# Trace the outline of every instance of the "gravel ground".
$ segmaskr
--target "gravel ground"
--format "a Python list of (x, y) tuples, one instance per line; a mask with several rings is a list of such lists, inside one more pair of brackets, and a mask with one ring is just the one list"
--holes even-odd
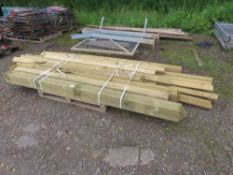
[[(0, 175), (108, 175), (128, 174), (137, 175), (168, 175), (172, 174), (183, 175), (187, 174), (200, 175), (233, 175), (233, 104), (221, 97), (214, 106), (213, 110), (209, 111), (186, 105), (185, 106), (189, 116), (183, 121), (177, 124), (154, 118), (148, 117), (134, 113), (111, 108), (105, 114), (66, 104), (40, 98), (36, 91), (16, 86), (9, 85), (5, 83), (1, 74), (0, 82)], [(18, 56), (24, 53), (41, 53), (47, 44), (25, 44), (24, 49), (2, 59), (0, 59), (0, 72), (3, 73), (8, 69), (14, 56)], [(143, 60), (160, 61), (154, 54), (143, 53)], [(50, 50), (63, 51), (69, 51), (69, 46), (52, 45)], [(142, 55), (138, 54), (136, 59), (142, 59)]]

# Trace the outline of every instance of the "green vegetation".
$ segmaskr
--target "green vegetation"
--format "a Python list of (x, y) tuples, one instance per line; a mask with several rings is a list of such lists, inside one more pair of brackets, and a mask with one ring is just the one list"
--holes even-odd
[[(233, 66), (225, 60), (221, 59), (220, 51), (218, 54), (214, 55), (213, 56), (212, 51), (207, 52), (205, 49), (200, 49), (199, 51), (201, 59), (203, 63), (203, 67), (198, 67), (194, 56), (193, 50), (196, 46), (192, 42), (188, 42), (184, 43), (179, 41), (170, 41), (165, 43), (165, 50), (161, 51), (159, 56), (164, 59), (169, 63), (176, 64), (184, 66), (182, 67), (190, 68), (196, 72), (200, 73), (201, 72), (206, 75), (214, 77), (216, 84), (215, 82), (216, 91), (223, 96), (233, 102)], [(214, 47), (213, 50), (218, 50), (220, 49)], [(229, 56), (233, 51), (229, 51)]]
[(123, 8), (119, 10), (110, 11), (102, 9), (91, 12), (84, 10), (78, 11), (76, 14), (81, 24), (98, 24), (102, 15), (110, 19), (106, 21), (106, 25), (123, 25), (141, 27), (143, 26), (144, 18), (147, 17), (149, 21), (149, 27), (170, 27), (181, 28), (186, 31), (194, 33), (199, 33), (210, 34), (215, 20), (233, 22), (233, 2), (228, 2), (220, 5), (208, 5), (203, 9), (190, 10), (182, 8), (174, 9), (171, 10), (166, 13), (163, 13), (158, 11), (154, 11), (139, 9), (134, 9), (128, 10), (128, 8)]
[[(71, 45), (71, 46), (77, 43), (79, 41), (75, 40), (72, 40), (71, 37), (72, 32), (69, 32), (62, 35), (62, 36), (58, 38), (57, 42), (59, 43), (57, 44), (64, 45)], [(74, 33), (76, 33), (75, 31)]]
[(149, 27), (172, 27), (181, 28), (186, 31), (192, 32), (209, 34), (215, 20), (219, 20), (233, 22), (233, 2), (230, 0), (182, 0), (133, 0), (117, 0), (119, 1), (111, 0), (74, 0), (72, 1), (60, 0), (22, 1), (10, 0), (6, 5), (23, 6), (38, 6), (43, 7), (51, 5), (64, 5), (72, 9), (75, 13), (79, 22), (83, 25), (88, 24), (99, 24), (100, 18), (103, 16), (108, 17), (105, 24), (116, 25), (123, 25), (141, 27), (143, 26), (144, 19), (146, 16), (149, 20)]
[(78, 8), (90, 10), (103, 9), (109, 9), (111, 10), (120, 9), (123, 7), (127, 7), (130, 9), (134, 8), (148, 10), (154, 10), (162, 12), (166, 12), (172, 9), (177, 8), (183, 8), (191, 10), (192, 9), (198, 9), (203, 8), (207, 5), (212, 4), (220, 4), (224, 2), (229, 2), (232, 0), (177, 0), (117, 0), (119, 1), (111, 0), (74, 0), (70, 1), (64, 0), (40, 0), (42, 1), (30, 0), (19, 1), (17, 0), (8, 0), (7, 3), (9, 4), (24, 5), (45, 6), (53, 4), (59, 4), (67, 6), (70, 8)]

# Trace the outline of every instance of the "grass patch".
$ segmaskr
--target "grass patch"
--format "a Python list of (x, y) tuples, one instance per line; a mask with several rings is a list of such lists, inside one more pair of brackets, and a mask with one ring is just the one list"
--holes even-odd
[(78, 40), (72, 40), (71, 38), (71, 34), (74, 34), (70, 32), (69, 32), (64, 34), (60, 37), (59, 37), (57, 41), (59, 45), (73, 45), (79, 42)]
[(214, 0), (216, 1), (208, 0), (191, 0), (187, 1), (173, 0), (165, 0), (161, 1), (151, 0), (143, 0), (145, 1), (137, 0), (132, 1), (130, 0), (121, 0), (117, 1), (111, 0), (102, 0), (101, 2), (96, 0), (75, 0), (71, 1), (59, 0), (49, 0), (37, 1), (33, 0), (29, 1), (21, 1), (11, 0), (4, 3), (5, 6), (31, 6), (44, 8), (44, 7), (52, 5), (63, 5), (73, 10), (76, 15), (78, 20), (82, 25), (91, 24), (98, 24), (102, 16), (108, 17), (106, 24), (113, 25), (122, 25), (138, 27), (142, 27), (146, 16), (149, 20), (149, 27), (171, 27), (180, 28), (186, 31), (192, 32), (210, 34), (214, 21), (221, 20), (219, 21), (233, 22), (233, 1), (227, 0)]
[(169, 62), (169, 63), (174, 64), (183, 65), (181, 66), (188, 67), (193, 69), (197, 69), (197, 67), (192, 49), (194, 48), (193, 44), (191, 42), (187, 42), (185, 43), (185, 47), (183, 46), (184, 44), (183, 42), (176, 42), (170, 41), (172, 42), (166, 42), (165, 44), (165, 48), (161, 53), (160, 51), (160, 56)]
[(136, 27), (143, 27), (145, 18), (148, 18), (149, 22), (148, 24), (150, 28), (151, 27), (152, 27), (159, 24), (159, 14), (155, 11), (149, 11), (139, 10), (133, 9), (135, 10), (130, 10), (126, 8), (127, 9), (122, 9), (118, 10), (110, 11), (102, 9), (97, 10), (93, 12), (88, 11), (84, 10), (78, 11), (76, 13), (77, 18), (81, 25), (92, 24), (99, 25), (100, 23), (101, 17), (105, 16), (105, 20), (104, 25), (114, 25)]
[(6, 5), (23, 6), (27, 5), (34, 6), (38, 6), (42, 7), (52, 5), (65, 5), (66, 7), (73, 8), (83, 9), (94, 10), (102, 8), (112, 10), (118, 8), (120, 9), (127, 6), (129, 9), (136, 8), (141, 8), (144, 10), (154, 10), (164, 12), (166, 12), (172, 9), (180, 7), (185, 8), (191, 10), (204, 8), (204, 7), (209, 4), (213, 4), (217, 5), (230, 0), (204, 0), (206, 1), (200, 0), (165, 0), (161, 1), (155, 0), (117, 0), (119, 1), (111, 0), (100, 0), (102, 1), (94, 0), (74, 0), (70, 1), (64, 0), (46, 0), (40, 1), (36, 0), (26, 1), (13, 0), (9, 0), (3, 3)]
[(192, 42), (185, 42), (187, 43), (180, 42), (176, 42), (170, 41), (172, 42), (166, 42), (164, 45), (164, 50), (160, 52), (160, 57), (164, 59), (169, 63), (180, 65), (185, 68), (189, 68), (195, 71), (196, 72), (202, 72), (202, 74), (213, 77), (215, 81), (216, 92), (223, 96), (227, 99), (233, 102), (233, 66), (229, 63), (219, 58), (213, 58), (208, 55), (203, 54), (201, 49), (200, 52), (202, 53), (201, 55), (201, 59), (203, 63), (203, 67), (198, 67), (192, 50), (196, 47)]
[(232, 102), (233, 102), (233, 66), (225, 61), (219, 59), (207, 58), (203, 58), (204, 66), (200, 68), (199, 69), (208, 73), (217, 81), (216, 86), (215, 85), (216, 89), (217, 93), (218, 93), (224, 96), (224, 97)]
[(206, 8), (199, 8), (191, 10), (181, 7), (174, 8), (169, 9), (166, 13), (156, 10), (146, 10), (142, 8), (130, 8), (127, 6), (120, 8), (115, 8), (114, 10), (110, 10), (106, 8), (95, 9), (94, 11), (83, 9), (75, 11), (77, 18), (82, 25), (90, 24), (94, 24), (99, 25), (101, 17), (105, 15), (106, 19), (104, 25), (122, 25), (136, 27), (143, 27), (145, 17), (149, 20), (148, 27), (169, 27), (180, 28), (191, 33), (195, 33), (210, 34), (213, 27), (213, 23), (218, 20), (220, 21), (233, 22), (233, 13), (231, 13), (233, 10), (233, 2), (226, 2), (218, 4), (212, 3), (204, 7)]

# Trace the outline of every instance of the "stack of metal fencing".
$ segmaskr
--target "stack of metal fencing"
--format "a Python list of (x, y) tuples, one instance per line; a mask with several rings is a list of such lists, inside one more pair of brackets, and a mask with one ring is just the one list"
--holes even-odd
[(220, 22), (215, 22), (215, 27), (214, 32), (219, 41), (224, 49), (232, 49), (233, 47), (233, 24), (226, 23)]
[(117, 55), (133, 56), (136, 52), (140, 44), (144, 44), (152, 46), (152, 49), (156, 48), (155, 47), (155, 41), (159, 42), (159, 35), (157, 34), (146, 33), (147, 23), (148, 19), (145, 19), (143, 31), (141, 32), (123, 31), (117, 30), (103, 29), (103, 23), (105, 19), (106, 18), (102, 17), (100, 25), (98, 29), (83, 31), (82, 30), (82, 34), (75, 34), (71, 35), (72, 40), (73, 39), (82, 39), (82, 41), (78, 43), (71, 48), (72, 51), (84, 52), (89, 53), (94, 53)]
[(11, 8), (4, 8), (4, 17), (0, 18), (0, 33), (4, 35), (5, 38), (12, 39), (36, 40), (41, 39), (43, 37), (50, 36), (61, 31), (64, 32), (73, 29), (76, 25), (75, 21), (75, 17), (73, 13), (67, 9), (62, 7), (52, 6), (45, 9), (31, 8), (17, 8), (19, 7)]
[(33, 12), (21, 13), (20, 12), (15, 14), (14, 16), (9, 17), (9, 18), (8, 22), (11, 27), (11, 33), (7, 35), (9, 36), (8, 37), (23, 39), (28, 39), (33, 40), (56, 32), (56, 30), (51, 23), (48, 15), (42, 11), (37, 11)]
[(45, 12), (50, 16), (50, 20), (58, 31), (66, 31), (73, 30), (76, 26), (77, 24), (75, 18), (74, 13), (73, 13), (69, 10), (66, 8), (58, 6), (50, 6), (45, 9)]
[(6, 34), (11, 32), (11, 26), (9, 25), (8, 18), (4, 17), (1, 17), (0, 20), (0, 32), (2, 35), (6, 35)]

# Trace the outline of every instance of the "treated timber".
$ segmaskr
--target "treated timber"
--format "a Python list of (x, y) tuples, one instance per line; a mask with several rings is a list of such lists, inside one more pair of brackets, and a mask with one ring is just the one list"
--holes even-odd
[[(65, 62), (62, 64), (64, 70), (69, 70), (69, 67), (75, 67), (76, 70), (80, 70), (81, 71), (83, 70), (91, 72), (95, 71), (97, 73), (102, 73), (103, 71), (100, 69), (104, 69), (104, 72), (107, 73), (108, 74), (113, 71), (116, 67), (108, 67), (106, 66), (93, 64), (91, 61), (90, 65), (95, 65), (95, 69), (90, 69), (90, 66), (88, 66), (89, 62), (83, 62), (79, 61), (75, 62), (73, 60), (69, 60), (69, 62)], [(20, 57), (15, 57), (13, 61), (17, 62), (26, 63), (35, 63), (39, 64), (43, 66), (48, 63), (50, 67), (51, 66), (61, 59), (56, 59), (46, 58), (41, 56), (29, 55), (24, 55)], [(209, 82), (212, 83), (214, 78), (185, 74), (172, 72), (164, 71), (165, 75), (171, 76), (171, 78), (175, 77), (191, 79)], [(164, 69), (164, 65), (158, 65), (160, 66), (154, 68), (154, 70), (150, 71), (147, 70), (150, 70), (142, 65), (140, 65), (144, 67), (143, 68), (139, 68), (137, 72), (139, 73), (143, 73), (154, 74), (156, 70), (158, 73), (163, 73)], [(119, 71), (128, 73), (129, 71), (132, 72), (132, 67), (136, 67), (134, 66), (136, 65), (129, 63), (131, 64), (126, 64), (119, 67)], [(131, 67), (130, 69), (126, 69), (130, 67)], [(145, 71), (146, 68), (147, 71)]]
[[(154, 83), (148, 82), (134, 81), (134, 79), (133, 79), (130, 84), (129, 86), (133, 88), (141, 88), (139, 92), (142, 93), (143, 93), (146, 88), (146, 92), (148, 90), (152, 91), (147, 95), (151, 96), (153, 91), (156, 92), (156, 91), (159, 92), (169, 94), (169, 100), (176, 101), (178, 100), (178, 90), (175, 88), (170, 88), (163, 86), (159, 86)], [(84, 81), (89, 82), (98, 80), (100, 81), (99, 84), (102, 85), (104, 84), (109, 77), (110, 74), (105, 75), (101, 75), (101, 76), (94, 73), (92, 74), (87, 74), (86, 72), (82, 73), (81, 72), (77, 72), (74, 74), (69, 72), (65, 72), (68, 77), (71, 78), (77, 79), (77, 76), (84, 77), (84, 80)], [(44, 67), (39, 65), (33, 64), (17, 63), (16, 68), (14, 68), (18, 70), (24, 68), (28, 68), (35, 69), (43, 71), (44, 71), (51, 67)], [(119, 86), (124, 87), (128, 82), (128, 73), (127, 75), (127, 79), (122, 79), (119, 75), (112, 78), (112, 79), (108, 85), (109, 86), (111, 86), (112, 82), (113, 84), (115, 83)], [(51, 76), (56, 75), (59, 77), (57, 78), (65, 78), (60, 74), (53, 73)], [(163, 98), (167, 97), (167, 95), (164, 95)], [(86, 78), (88, 79), (85, 80), (85, 77)], [(160, 97), (158, 96), (157, 96), (158, 98)]]
[(208, 100), (204, 99), (202, 99), (195, 97), (190, 96), (182, 94), (181, 93), (179, 99), (183, 102), (187, 104), (191, 104), (196, 106), (208, 109), (212, 109), (212, 102)]
[[(15, 57), (12, 62), (16, 62), (14, 70), (23, 72), (39, 74), (49, 69), (53, 68), (53, 72), (50, 76), (57, 79), (70, 81), (74, 81), (79, 84), (83, 84), (95, 86), (101, 89), (114, 71), (116, 71), (117, 63), (124, 62), (118, 68), (117, 73), (106, 86), (107, 89), (122, 91), (128, 82), (130, 77), (135, 70), (136, 64), (130, 60), (124, 60), (116, 58), (102, 57), (96, 61), (92, 56), (86, 57), (86, 55), (72, 54), (65, 53), (62, 57), (60, 53), (49, 52), (45, 52), (40, 55), (23, 55), (20, 57)], [(161, 71), (155, 71), (154, 66), (152, 68), (149, 62), (136, 62), (141, 63), (129, 85), (127, 92), (169, 101), (180, 102), (208, 109), (212, 108), (212, 101), (218, 100), (218, 95), (213, 92), (213, 78), (179, 73), (167, 71), (165, 65)], [(156, 70), (160, 67), (156, 64)], [(139, 69), (142, 72), (138, 72)]]
[(214, 89), (213, 85), (211, 83), (203, 81), (196, 80), (190, 79), (185, 79), (177, 77), (174, 77), (172, 78), (166, 75), (155, 75), (153, 76), (149, 76), (145, 77), (145, 81), (149, 81), (154, 82), (161, 84), (168, 85), (172, 85), (180, 87), (190, 88), (195, 89), (209, 91), (213, 91)]
[[(175, 77), (171, 79), (169, 76), (164, 75), (163, 77), (157, 76), (149, 76), (149, 75), (143, 80), (148, 81), (152, 81), (164, 84), (169, 84), (182, 87), (186, 87), (203, 90), (209, 91), (213, 91), (213, 86), (210, 82), (206, 81), (199, 80), (195, 78), (193, 79), (184, 79), (181, 77)], [(73, 62), (80, 63), (80, 59), (88, 60), (93, 63), (89, 64), (96, 65), (100, 65), (103, 59), (104, 60), (108, 60), (115, 61), (114, 62), (114, 69), (118, 64), (116, 63), (119, 63), (119, 59), (114, 59), (114, 58), (111, 60), (111, 58), (107, 57), (90, 56), (90, 55), (71, 54), (66, 55), (65, 53), (60, 54), (60, 53), (49, 52), (45, 52), (42, 55), (48, 59), (52, 59), (61, 60), (61, 58), (64, 58), (68, 56), (73, 57), (73, 60), (69, 60), (69, 62)], [(124, 63), (124, 68), (127, 68), (131, 67), (131, 71), (135, 70), (136, 64), (130, 60), (126, 60), (127, 63)], [(146, 66), (153, 67), (153, 63), (151, 63), (143, 62), (140, 66), (142, 71), (143, 71), (148, 68)], [(120, 59), (122, 62), (125, 60)], [(98, 63), (95, 62), (100, 62)]]
[[(108, 61), (115, 64), (116, 65), (120, 62), (124, 63), (126, 65), (135, 65), (141, 61), (139, 60), (128, 60), (124, 59), (116, 58), (101, 56), (90, 55), (82, 54), (77, 54), (61, 52), (42, 52), (41, 54), (43, 57), (52, 59), (59, 60), (67, 58), (68, 59), (72, 58), (75, 60), (84, 61), (84, 62), (89, 60), (93, 62), (97, 62)], [(165, 71), (172, 72), (181, 73), (182, 69), (181, 66), (177, 66), (173, 65), (156, 63), (142, 62), (140, 65), (140, 67), (147, 69), (154, 69), (158, 67), (164, 67), (165, 69)], [(74, 60), (70, 60), (71, 62)]]
[[(62, 62), (61, 67), (64, 70), (76, 72), (79, 71), (93, 72), (94, 71), (97, 73), (102, 73), (106, 71), (107, 71), (108, 74), (113, 71), (117, 69), (121, 72), (129, 73), (135, 71), (137, 64), (123, 64), (123, 63), (118, 66), (119, 65), (111, 63), (104, 61), (98, 61), (98, 63), (94, 62), (88, 61), (83, 62), (75, 59), (76, 60), (69, 60)], [(42, 66), (52, 66), (62, 60), (46, 58), (39, 56), (26, 55), (19, 57), (15, 57), (13, 61), (15, 62), (28, 63), (35, 63)], [(162, 67), (156, 67), (153, 69), (146, 69), (142, 66), (139, 65), (137, 71), (138, 73), (142, 73), (142, 75), (154, 75), (157, 71), (161, 73), (162, 73), (166, 70)]]
[[(148, 83), (138, 82), (132, 81), (128, 87), (128, 91), (143, 95), (149, 96), (156, 97), (160, 99), (165, 99), (173, 101), (178, 101), (184, 103), (190, 104), (208, 109), (210, 109), (211, 105), (211, 101), (209, 100), (215, 100), (219, 97), (216, 95), (217, 94), (200, 91), (172, 86), (168, 87), (164, 86), (160, 86), (153, 83)], [(83, 74), (66, 74), (66, 75), (58, 73), (54, 73), (49, 76), (56, 78), (69, 80), (74, 81), (78, 83), (87, 83), (100, 86), (100, 89), (109, 77), (104, 77), (100, 76)], [(35, 66), (28, 64), (24, 64), (20, 63), (22, 64), (18, 64), (15, 70), (22, 71), (38, 73), (39, 74), (46, 70), (47, 69), (36, 68)], [(107, 88), (111, 88), (119, 90), (123, 90), (123, 89), (127, 83), (127, 80), (124, 80), (116, 78), (111, 79), (113, 80), (108, 84)], [(181, 98), (183, 94), (187, 98)], [(178, 95), (178, 92), (179, 92), (181, 95)], [(202, 98), (206, 98), (206, 100), (202, 99)], [(35, 70), (35, 69), (39, 69), (40, 70)], [(196, 102), (198, 101), (199, 103)]]
[[(184, 32), (180, 29), (168, 28), (148, 28), (147, 30), (146, 28), (146, 33), (161, 33), (166, 32), (168, 35), (168, 33), (171, 34), (178, 35), (176, 34), (183, 35), (188, 35), (188, 34)], [(134, 31), (141, 32), (144, 30), (141, 28), (128, 27), (120, 26), (122, 27), (108, 26), (103, 26), (102, 29), (113, 30), (118, 30), (119, 28), (119, 31)], [(90, 25), (87, 27), (99, 28), (99, 26), (91, 25)]]
[[(160, 92), (169, 94), (169, 100), (174, 101), (178, 101), (178, 92), (177, 88), (175, 88), (163, 86), (156, 85), (155, 83), (148, 82), (134, 81), (134, 79), (133, 79), (130, 84), (130, 86), (135, 87), (135, 86), (143, 89), (147, 89)], [(104, 84), (109, 77), (109, 73), (108, 76), (102, 76), (94, 74), (78, 73), (73, 74), (69, 72), (67, 72), (65, 73), (71, 77), (78, 76), (90, 78), (95, 80), (99, 80), (102, 82), (102, 86)], [(17, 63), (17, 68), (15, 69), (19, 69), (19, 67), (35, 69), (41, 70), (45, 71), (46, 69), (44, 67), (33, 64), (31, 64)], [(116, 83), (122, 85), (120, 86), (124, 86), (128, 83), (128, 79), (123, 79), (118, 75), (112, 79), (110, 84), (112, 83)], [(62, 77), (59, 73), (59, 78), (63, 78)]]
[(211, 77), (200, 76), (188, 74), (179, 73), (169, 72), (165, 72), (165, 75), (168, 75), (173, 77), (177, 77), (191, 79), (204, 81), (208, 82), (213, 83), (213, 78)]
[[(95, 78), (84, 75), (75, 75), (75, 76), (71, 74), (63, 74), (52, 72), (49, 76), (54, 78), (64, 80), (73, 81), (77, 83), (87, 84), (100, 87), (99, 88), (100, 90), (103, 85), (104, 85), (107, 79), (99, 80)], [(168, 100), (169, 96), (168, 91), (157, 90), (154, 88), (145, 88), (138, 86), (134, 86), (136, 85), (129, 84), (128, 89), (127, 87), (127, 92), (131, 92), (137, 94), (139, 94), (151, 97), (156, 97), (156, 98)], [(110, 82), (109, 82), (106, 88), (106, 89), (109, 88), (123, 91), (127, 83), (128, 82), (121, 83), (118, 81), (114, 81), (114, 80)], [(40, 75), (41, 74), (45, 71), (42, 70), (32, 69), (31, 68), (19, 67), (17, 66), (14, 70), (28, 73), (32, 73)]]
[[(146, 33), (157, 34), (161, 37), (159, 38), (168, 39), (173, 39), (188, 40), (192, 40), (192, 37), (188, 35), (188, 34), (184, 32), (179, 29), (167, 29), (159, 28), (161, 29), (152, 28), (148, 28), (150, 29), (146, 29)], [(104, 29), (111, 30), (125, 31), (136, 32), (143, 32), (143, 30), (142, 28), (124, 27), (118, 27), (106, 26), (101, 27)], [(100, 27), (99, 26), (89, 25), (89, 26), (82, 29), (82, 31), (83, 33), (88, 32), (92, 30), (95, 30)]]
[[(102, 66), (91, 63), (92, 64), (89, 64), (94, 66), (94, 68), (89, 66), (88, 63), (81, 63), (77, 62), (77, 63), (71, 60), (70, 61), (62, 63), (61, 69), (65, 71), (72, 72), (83, 72), (101, 74), (105, 73), (104, 74), (108, 75), (116, 68), (109, 67), (102, 65)], [(41, 57), (43, 56), (28, 55), (24, 55), (20, 57), (15, 57), (12, 61), (17, 62), (28, 64), (30, 63), (33, 64), (35, 63), (43, 67), (50, 67), (59, 62), (58, 61), (58, 60), (47, 58)], [(175, 77), (184, 78), (190, 80), (198, 80), (207, 82), (212, 83), (214, 78), (185, 74), (180, 73), (168, 72), (166, 70), (165, 74), (171, 78), (177, 78)], [(134, 66), (135, 68), (135, 65), (131, 64), (129, 66), (125, 65), (119, 66), (119, 72), (121, 72), (121, 74), (128, 74), (133, 71), (132, 70), (132, 69), (129, 70), (125, 69)], [(140, 70), (136, 72), (140, 75), (140, 73), (144, 73), (144, 74), (141, 75), (146, 75), (146, 72), (144, 72), (144, 70), (140, 72), (141, 68), (139, 66)], [(164, 71), (163, 68), (159, 70), (159, 68), (156, 70), (160, 73)], [(152, 75), (155, 71), (151, 71)]]
[[(145, 81), (149, 81), (167, 85), (172, 85), (182, 87), (184, 87), (196, 89), (210, 91), (214, 91), (213, 86), (211, 82), (202, 80), (186, 78), (173, 76), (164, 74), (148, 75), (142, 75), (137, 73), (135, 76), (135, 79), (138, 80)], [(70, 71), (77, 73), (76, 70), (81, 71), (79, 70), (83, 68), (77, 69), (77, 67), (73, 65), (74, 67), (73, 71), (71, 67), (70, 66)], [(94, 64), (95, 65), (95, 69), (93, 69), (93, 65), (89, 70), (95, 70), (100, 65)], [(20, 60), (23, 62), (23, 58), (15, 58), (14, 61), (16, 62)], [(43, 62), (46, 63), (46, 60), (39, 62), (42, 65)], [(79, 63), (75, 60), (71, 61), (74, 63)], [(97, 75), (99, 72), (101, 75), (101, 71), (96, 71)], [(128, 68), (131, 66), (125, 66), (124, 69)], [(134, 69), (130, 69), (132, 73), (133, 70)], [(146, 69), (140, 69), (143, 71)], [(49, 67), (52, 66), (50, 63)], [(61, 64), (61, 70), (62, 68), (63, 64), (62, 66)], [(103, 66), (101, 67), (105, 67), (107, 66)], [(30, 61), (31, 60), (27, 61), (30, 62)], [(126, 73), (129, 74), (129, 72)], [(26, 60), (25, 63), (27, 62)]]
[(181, 87), (176, 87), (174, 86), (172, 87), (177, 89), (179, 93), (187, 95), (190, 95), (195, 97), (199, 97), (213, 101), (217, 100), (218, 99), (218, 95), (214, 93), (210, 92), (200, 91), (192, 89), (183, 88)]
[[(148, 97), (130, 93), (126, 93), (123, 102), (122, 110), (123, 109), (140, 113), (160, 118), (172, 121), (177, 122), (181, 120), (185, 117), (185, 113), (183, 108), (181, 104), (164, 100)], [(42, 84), (45, 93), (66, 97), (75, 100), (89, 103), (96, 104), (97, 100), (97, 94), (99, 90), (99, 87), (91, 86), (83, 84), (81, 85), (75, 83), (75, 82), (58, 79), (53, 78), (49, 77), (43, 81)], [(24, 86), (31, 88), (34, 88), (33, 83), (33, 79), (40, 74), (34, 74), (16, 71), (13, 70), (8, 72), (5, 76), (6, 82), (14, 84)], [(123, 91), (117, 91), (109, 89), (106, 89), (101, 96), (101, 104), (114, 107), (119, 108), (119, 98)]]

